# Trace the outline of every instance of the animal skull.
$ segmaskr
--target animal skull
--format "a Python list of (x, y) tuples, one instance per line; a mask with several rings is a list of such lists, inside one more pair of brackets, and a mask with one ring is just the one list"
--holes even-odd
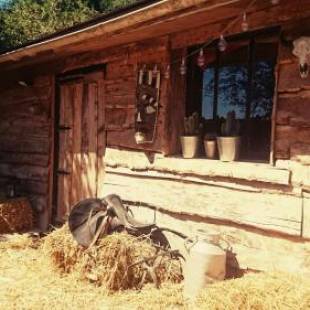
[(293, 43), (294, 47), (293, 52), (294, 55), (299, 58), (300, 67), (300, 74), (302, 78), (307, 78), (309, 72), (310, 56), (310, 37), (300, 37), (300, 38), (294, 41)]

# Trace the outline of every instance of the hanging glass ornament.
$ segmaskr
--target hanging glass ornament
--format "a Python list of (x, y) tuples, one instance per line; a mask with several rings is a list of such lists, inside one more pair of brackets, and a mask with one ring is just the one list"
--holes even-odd
[(158, 67), (159, 66), (155, 65), (152, 71), (153, 78), (154, 77), (156, 77), (158, 73), (159, 72)]
[(197, 65), (202, 68), (203, 67), (205, 66), (205, 58), (203, 49), (201, 47), (198, 58), (197, 59)]
[(139, 111), (137, 117), (136, 121), (139, 123), (143, 122), (142, 121), (141, 115)]
[(243, 20), (241, 25), (242, 31), (247, 32), (249, 28), (249, 25), (247, 19), (247, 15), (245, 12), (243, 15)]
[(170, 65), (167, 65), (166, 71), (165, 71), (164, 75), (165, 79), (170, 79)]
[(218, 43), (218, 47), (219, 51), (223, 52), (227, 49), (227, 45), (228, 45), (226, 40), (225, 39), (223, 35), (221, 35)]
[(186, 61), (184, 56), (182, 59), (182, 60), (180, 68), (180, 74), (182, 75), (186, 75), (187, 70), (186, 65)]

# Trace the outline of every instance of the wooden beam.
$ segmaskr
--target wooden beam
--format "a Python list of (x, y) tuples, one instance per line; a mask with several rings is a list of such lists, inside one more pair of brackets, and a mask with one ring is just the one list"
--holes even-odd
[(124, 15), (116, 17), (116, 18), (96, 24), (85, 29), (80, 30), (41, 42), (22, 48), (16, 50), (5, 54), (0, 57), (0, 64), (12, 60), (17, 61), (26, 56), (28, 57), (37, 55), (49, 49), (56, 51), (59, 47), (67, 46), (74, 43), (81, 42), (88, 39), (93, 39), (103, 34), (110, 34), (114, 32), (120, 33), (133, 26), (136, 27), (146, 22), (150, 22), (155, 19), (162, 18), (168, 14), (174, 14), (185, 9), (192, 8), (194, 9), (202, 5), (213, 8), (218, 6), (225, 5), (228, 3), (237, 2), (241, 0), (210, 0), (206, 2), (205, 0), (163, 0), (163, 1)]

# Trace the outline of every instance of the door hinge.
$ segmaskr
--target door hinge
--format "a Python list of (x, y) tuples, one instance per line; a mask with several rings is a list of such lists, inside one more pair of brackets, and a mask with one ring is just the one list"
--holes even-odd
[(70, 175), (70, 172), (69, 171), (61, 170), (57, 170), (57, 174), (60, 175)]
[(66, 130), (71, 130), (72, 128), (68, 126), (59, 126), (58, 129), (59, 131)]

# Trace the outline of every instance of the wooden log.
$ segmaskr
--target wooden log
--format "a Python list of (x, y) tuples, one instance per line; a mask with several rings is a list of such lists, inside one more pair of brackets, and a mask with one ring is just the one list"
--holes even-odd
[(105, 87), (106, 95), (135, 95), (136, 83), (136, 79), (130, 78), (131, 79), (127, 79), (123, 78), (125, 79), (120, 79), (116, 80), (108, 81), (105, 82)]
[(160, 143), (161, 139), (157, 134), (156, 137), (155, 142), (152, 144), (147, 143), (138, 145), (135, 141), (134, 137), (135, 133), (135, 129), (133, 128), (124, 128), (121, 132), (117, 131), (107, 131), (107, 146), (116, 147), (121, 147), (134, 150), (143, 150), (148, 151), (159, 152), (161, 151), (161, 147)]
[(48, 174), (48, 170), (46, 168), (37, 166), (23, 165), (9, 164), (5, 164), (1, 163), (0, 166), (0, 175), (3, 176), (11, 177), (15, 177), (19, 179), (35, 180), (39, 181), (41, 180), (45, 180), (47, 181)]
[(205, 185), (200, 185), (159, 179), (145, 178), (107, 173), (104, 188), (105, 194), (113, 192), (119, 195), (125, 200), (140, 202), (152, 205), (159, 210), (164, 210), (173, 212), (181, 215), (198, 215), (202, 217), (215, 219), (233, 223), (248, 225), (270, 231), (276, 231), (298, 236), (300, 235), (301, 220), (301, 206), (299, 197), (295, 197), (283, 195), (255, 193), (242, 192), (229, 189), (212, 187)]
[(136, 96), (135, 94), (127, 95), (126, 95), (111, 94), (103, 96), (107, 107), (112, 107), (110, 106), (116, 107), (136, 106)]
[(290, 156), (291, 160), (295, 160), (305, 165), (310, 165), (310, 144), (300, 143), (293, 143), (290, 148)]
[[(309, 2), (306, 0), (302, 0), (299, 6), (289, 0), (286, 0), (278, 6), (271, 6), (267, 9), (265, 3), (258, 3), (259, 8), (253, 8), (253, 12), (249, 12), (248, 18), (251, 22), (251, 30), (256, 30), (276, 26), (290, 22), (296, 21), (300, 19), (309, 17)], [(208, 24), (208, 16), (206, 13), (204, 25), (194, 27), (190, 29), (178, 29), (179, 31), (172, 35), (172, 48), (176, 49), (203, 43), (213, 37), (218, 38), (228, 24), (233, 21), (235, 16), (232, 12), (220, 15), (221, 19), (219, 22)], [(225, 32), (226, 35), (231, 35), (240, 33), (240, 23), (237, 23)], [(244, 5), (243, 8), (238, 10), (236, 14), (240, 15), (240, 11), (247, 5)]]
[(310, 238), (310, 199), (309, 188), (307, 188), (303, 194), (303, 237), (306, 238)]
[[(297, 237), (281, 236), (275, 233), (251, 228), (247, 226), (231, 227), (231, 223), (225, 222), (213, 224), (205, 218), (181, 214), (176, 212), (155, 211), (150, 206), (138, 205), (133, 202), (128, 204), (135, 216), (140, 220), (147, 223), (153, 221), (154, 213), (156, 212), (156, 222), (159, 227), (168, 227), (180, 231), (186, 235), (191, 236), (204, 232), (207, 234), (217, 234), (230, 245), (231, 251), (227, 251), (227, 259), (226, 270), (229, 271), (231, 267), (236, 268), (236, 262), (239, 268), (244, 269), (267, 271), (274, 272), (275, 270), (279, 271), (297, 273), (303, 273), (308, 272), (307, 262), (307, 246)], [(183, 252), (184, 246), (184, 240), (172, 234), (165, 232), (172, 247), (180, 249), (183, 255), (187, 254)], [(287, 255), (289, 249), (291, 255)], [(232, 256), (235, 259), (231, 260)]]
[(167, 89), (167, 93), (168, 99), (166, 115), (167, 119), (163, 142), (166, 144), (165, 151), (165, 155), (177, 154), (181, 152), (179, 138), (183, 133), (183, 121), (185, 114), (186, 87), (186, 80), (183, 76), (179, 74), (179, 63), (176, 62), (176, 60), (181, 58), (185, 51), (182, 49), (178, 50), (172, 52), (171, 58), (174, 63), (171, 68), (171, 77)]
[(30, 153), (47, 154), (49, 153), (49, 142), (46, 138), (18, 139), (21, 137), (15, 136), (6, 136), (2, 135), (4, 136), (0, 136), (0, 150), (6, 152)]
[(22, 153), (14, 152), (15, 153), (9, 152), (0, 152), (0, 162), (2, 163), (15, 164), (28, 164), (37, 166), (46, 167), (48, 166), (49, 159), (49, 155), (45, 154), (26, 153)]
[(137, 75), (137, 66), (136, 66), (133, 64), (121, 64), (121, 63), (117, 61), (118, 62), (112, 62), (108, 63), (106, 71), (106, 80), (114, 80), (119, 78), (120, 77), (127, 78), (132, 77)]
[(297, 61), (295, 63), (289, 64), (285, 64), (280, 66), (279, 80), (278, 85), (278, 91), (281, 92), (297, 92), (304, 89), (310, 89), (310, 81), (307, 79), (302, 79), (299, 72), (299, 65)]
[(106, 125), (107, 130), (115, 128), (124, 128), (134, 127), (135, 119), (134, 120), (135, 114), (135, 107), (131, 107), (133, 108), (125, 108), (127, 109), (121, 108), (107, 108), (106, 111)]
[(105, 163), (109, 167), (125, 167), (134, 170), (141, 170), (145, 171), (149, 170), (180, 175), (189, 175), (198, 177), (213, 178), (219, 177), (229, 179), (237, 182), (241, 180), (254, 181), (265, 183), (276, 184), (289, 185), (290, 173), (288, 170), (278, 169), (266, 164), (262, 164), (239, 162), (225, 163), (218, 161), (203, 159), (199, 159), (167, 158), (160, 154), (153, 154), (153, 156), (149, 156), (143, 152), (120, 150), (109, 148), (106, 149)]

